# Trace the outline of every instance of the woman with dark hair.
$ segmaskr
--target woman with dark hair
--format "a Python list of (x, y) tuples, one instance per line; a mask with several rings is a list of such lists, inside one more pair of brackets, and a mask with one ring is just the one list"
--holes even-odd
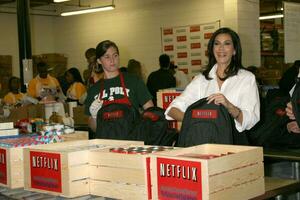
[(21, 101), (25, 96), (25, 94), (21, 93), (20, 90), (20, 79), (17, 77), (14, 76), (9, 79), (9, 83), (8, 85), (10, 93), (9, 91), (9, 93), (5, 95), (3, 100), (6, 105), (16, 105), (16, 104), (21, 102)]
[(96, 48), (96, 54), (97, 64), (102, 66), (104, 73), (104, 79), (97, 82), (89, 89), (87, 97), (85, 103), (85, 113), (90, 116), (89, 120), (89, 124), (90, 128), (94, 131), (96, 130), (96, 120), (97, 114), (102, 105), (107, 105), (112, 103), (129, 104), (134, 108), (138, 110), (141, 106), (144, 109), (146, 109), (153, 106), (152, 98), (146, 86), (141, 79), (136, 76), (130, 74), (125, 72), (120, 72), (119, 68), (120, 66), (119, 50), (117, 46), (113, 41), (106, 40), (99, 43)]
[(234, 120), (236, 129), (240, 132), (250, 129), (259, 121), (260, 115), (260, 106), (259, 95), (255, 77), (252, 73), (244, 69), (241, 62), (242, 54), (240, 39), (236, 32), (228, 28), (219, 28), (212, 36), (208, 44), (208, 52), (209, 62), (204, 72), (196, 76), (183, 92), (183, 93), (172, 102), (166, 111), (167, 118), (172, 118), (181, 121), (183, 120), (185, 110), (193, 103), (203, 98), (207, 98), (208, 103), (213, 102), (218, 105), (223, 105), (228, 111)]
[(86, 87), (84, 86), (82, 78), (78, 69), (76, 68), (70, 68), (70, 69), (66, 71), (66, 79), (70, 86), (67, 91), (67, 101), (78, 101), (86, 92)]

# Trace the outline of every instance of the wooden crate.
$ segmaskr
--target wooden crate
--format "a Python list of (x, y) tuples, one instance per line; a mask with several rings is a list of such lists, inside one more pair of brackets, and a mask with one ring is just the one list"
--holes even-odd
[[(110, 152), (110, 149), (97, 149), (91, 151), (89, 156), (90, 170), (91, 173), (90, 178), (90, 194), (100, 196), (113, 198), (117, 199), (140, 200), (147, 199), (151, 199), (151, 176), (147, 173), (150, 169), (150, 159), (151, 153), (142, 155), (140, 154), (129, 154)], [(135, 145), (130, 145), (131, 148)], [(149, 146), (143, 146), (146, 147), (151, 147)]]
[[(206, 144), (202, 145), (154, 154), (151, 159), (151, 179), (153, 187), (153, 199), (197, 199), (208, 200), (227, 199), (242, 200), (249, 199), (262, 194), (265, 192), (264, 179), (263, 156), (263, 151), (261, 147), (238, 146), (230, 145), (225, 145)], [(213, 155), (221, 155), (225, 155), (213, 158)]]
[(90, 193), (90, 187), (89, 155), (90, 149), (105, 148), (133, 143), (132, 144), (140, 145), (143, 143), (138, 141), (104, 140), (98, 140), (94, 140), (72, 141), (68, 142), (45, 145), (38, 147), (24, 148), (24, 165), (25, 177), (24, 186), (26, 190), (48, 193), (60, 196), (69, 197), (69, 198), (86, 195)]
[(14, 189), (15, 188), (19, 188), (23, 187), (23, 183), (24, 179), (23, 178), (24, 174), (23, 167), (23, 147), (11, 148), (0, 147), (0, 185), (3, 186)]
[[(157, 93), (157, 106), (163, 108), (163, 109), (167, 109), (171, 102), (178, 96), (182, 93), (182, 89), (170, 88), (171, 89), (167, 89), (159, 90)], [(169, 121), (169, 126), (178, 130), (180, 130), (181, 126), (181, 122), (175, 121)]]
[[(12, 148), (0, 147), (0, 185), (3, 186), (13, 189), (18, 188), (24, 187), (24, 174), (23, 153), (23, 149), (26, 147), (16, 147)], [(80, 140), (87, 140), (88, 138), (88, 132), (82, 131), (77, 131), (74, 133), (69, 134), (65, 135), (62, 135), (62, 137), (65, 142), (69, 141)], [(40, 148), (41, 145), (36, 145), (35, 148)]]

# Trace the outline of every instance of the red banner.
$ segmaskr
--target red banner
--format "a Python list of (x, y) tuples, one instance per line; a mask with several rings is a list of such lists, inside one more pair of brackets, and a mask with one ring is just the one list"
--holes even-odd
[(177, 36), (177, 42), (182, 42), (187, 41), (187, 36)]
[(0, 183), (5, 184), (6, 186), (7, 182), (7, 164), (6, 149), (4, 149), (0, 148)]
[(214, 33), (205, 33), (204, 35), (204, 39), (210, 39), (213, 34)]
[(199, 32), (200, 30), (200, 26), (191, 26), (190, 28), (190, 32)]
[(172, 35), (173, 33), (173, 29), (172, 28), (170, 29), (164, 29), (163, 31), (164, 35)]
[(194, 49), (201, 48), (201, 43), (191, 43), (191, 49)]
[(201, 60), (192, 60), (191, 63), (192, 66), (197, 65), (201, 65)]
[(164, 50), (167, 51), (173, 51), (174, 50), (174, 46), (172, 45), (166, 45), (165, 47), (164, 45)]
[(199, 162), (189, 161), (164, 158), (157, 158), (157, 173), (158, 199), (163, 200), (186, 199), (193, 199), (202, 200), (202, 184), (201, 163)]
[(30, 151), (30, 159), (31, 181), (31, 187), (33, 188), (50, 191), (57, 192), (61, 193), (62, 192), (61, 165), (61, 161), (60, 154), (56, 153), (52, 153), (40, 152)]
[(187, 52), (180, 52), (178, 53), (177, 54), (177, 58), (187, 58)]

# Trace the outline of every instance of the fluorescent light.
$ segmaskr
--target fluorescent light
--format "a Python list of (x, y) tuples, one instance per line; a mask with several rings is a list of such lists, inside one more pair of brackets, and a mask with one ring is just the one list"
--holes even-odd
[(272, 19), (278, 18), (282, 18), (285, 16), (282, 14), (276, 14), (278, 15), (273, 15), (263, 16), (259, 17), (259, 20)]
[(97, 7), (93, 8), (85, 9), (74, 11), (70, 11), (61, 13), (61, 16), (67, 16), (76, 15), (90, 13), (102, 11), (105, 11), (112, 10), (116, 7), (113, 5), (108, 5), (110, 6)]
[(54, 0), (55, 3), (65, 2), (66, 1), (71, 1), (69, 0)]

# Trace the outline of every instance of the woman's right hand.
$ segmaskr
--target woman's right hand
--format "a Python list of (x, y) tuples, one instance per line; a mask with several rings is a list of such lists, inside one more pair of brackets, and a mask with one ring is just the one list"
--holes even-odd
[(286, 115), (292, 120), (295, 120), (295, 116), (293, 112), (293, 108), (291, 102), (287, 103), (287, 106), (285, 110), (286, 111)]

